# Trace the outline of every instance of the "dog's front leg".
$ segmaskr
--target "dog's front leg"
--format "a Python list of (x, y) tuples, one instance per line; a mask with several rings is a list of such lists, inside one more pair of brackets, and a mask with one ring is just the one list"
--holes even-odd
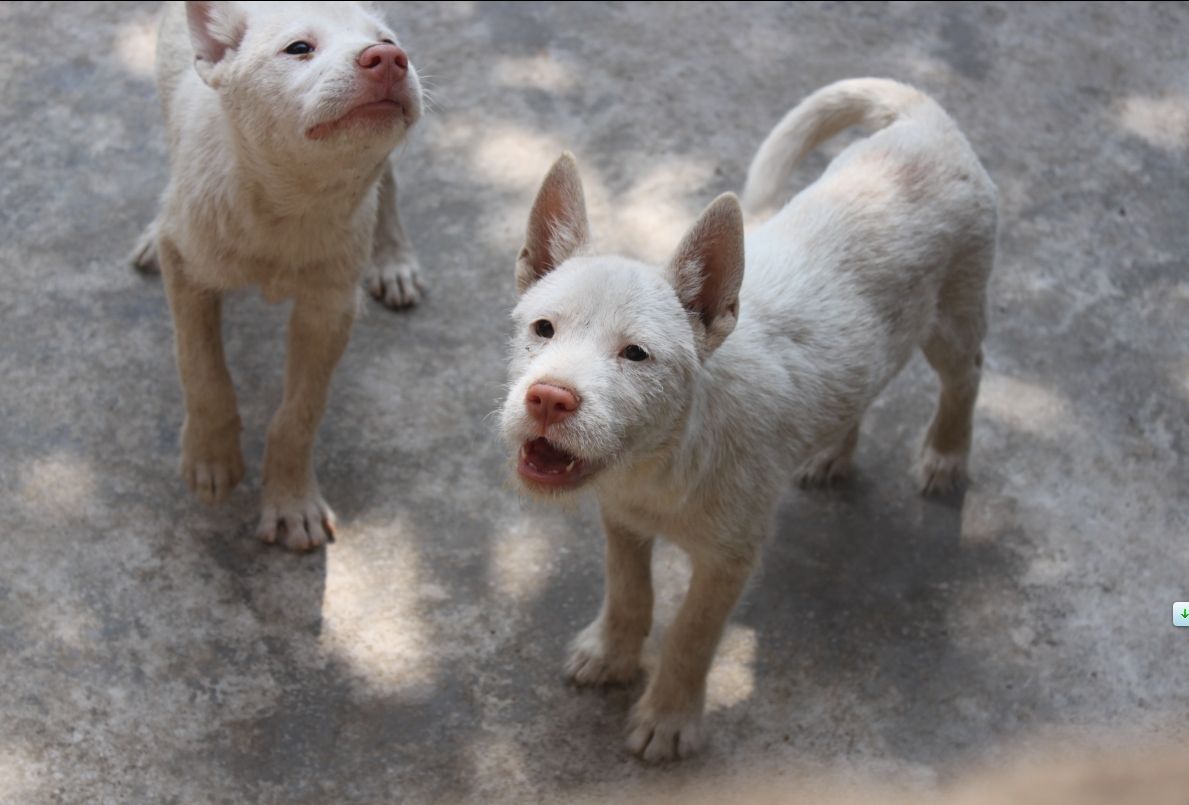
[(701, 722), (704, 705), (706, 680), (722, 631), (750, 573), (752, 561), (716, 556), (694, 556), (691, 582), (684, 601), (664, 641), (659, 667), (632, 713), (627, 746), (646, 761), (657, 762), (687, 756), (697, 751), (701, 743)]
[(410, 239), (400, 221), (397, 203), (397, 188), (392, 165), (386, 161), (379, 182), (379, 206), (373, 240), (373, 251), (371, 262), (365, 272), (364, 282), (371, 296), (391, 308), (396, 309), (412, 306), (418, 302), (423, 291), (420, 276), (420, 267)]
[(642, 643), (650, 630), (653, 610), (653, 592), (651, 574), (652, 539), (641, 535), (615, 522), (604, 513), (603, 519), (606, 538), (605, 598), (599, 616), (574, 639), (566, 666), (566, 674), (578, 685), (594, 685), (627, 683), (638, 673)]
[(186, 275), (183, 259), (172, 242), (163, 239), (160, 243), (163, 277), (174, 323), (176, 357), (185, 403), (186, 414), (181, 437), (181, 471), (187, 486), (207, 504), (223, 501), (244, 476), (244, 467), (239, 442), (240, 424), (233, 385), (225, 363), (221, 330), (221, 295), (218, 291), (198, 286)]
[(347, 344), (357, 305), (355, 288), (351, 287), (328, 291), (324, 289), (297, 297), (290, 317), (283, 402), (270, 424), (264, 462), (262, 511), (257, 536), (268, 543), (279, 541), (288, 549), (298, 551), (312, 550), (326, 543), (333, 534), (335, 516), (320, 494), (313, 467), (312, 452), (317, 429), (324, 413), (331, 376)]

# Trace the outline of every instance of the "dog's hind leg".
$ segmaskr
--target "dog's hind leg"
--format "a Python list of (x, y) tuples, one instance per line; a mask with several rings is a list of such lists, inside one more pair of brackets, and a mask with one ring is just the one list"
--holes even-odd
[(390, 308), (397, 309), (413, 306), (418, 302), (423, 291), (420, 279), (420, 267), (410, 239), (400, 221), (397, 205), (397, 189), (393, 169), (390, 163), (386, 163), (379, 182), (379, 207), (374, 235), (372, 259), (365, 271), (365, 287), (374, 298)]
[(937, 407), (926, 435), (916, 467), (917, 481), (922, 492), (928, 494), (948, 492), (965, 480), (967, 460), (971, 444), (973, 411), (978, 392), (983, 361), (982, 342), (986, 330), (985, 291), (993, 254), (990, 247), (967, 255), (949, 270), (940, 290), (936, 321), (922, 347), (925, 357), (940, 379), (941, 388)]
[(850, 471), (854, 452), (858, 442), (860, 426), (858, 423), (839, 441), (816, 454), (799, 467), (795, 474), (795, 480), (801, 488), (826, 487), (846, 478)]

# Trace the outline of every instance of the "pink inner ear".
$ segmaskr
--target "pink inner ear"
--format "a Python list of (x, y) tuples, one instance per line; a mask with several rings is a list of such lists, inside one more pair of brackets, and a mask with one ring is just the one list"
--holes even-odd
[(727, 242), (725, 238), (715, 238), (708, 246), (707, 252), (703, 256), (704, 271), (701, 286), (697, 294), (698, 304), (705, 318), (711, 318), (723, 312), (734, 303), (738, 289), (738, 280), (734, 275), (733, 267), (740, 261), (733, 253), (738, 247)]
[(552, 270), (567, 259), (589, 239), (589, 232), (582, 185), (572, 158), (563, 157), (554, 166), (542, 184), (530, 215), (526, 240), (526, 246), (533, 270), (538, 278)]
[(682, 242), (674, 259), (675, 277), (679, 296), (688, 308), (698, 313), (707, 326), (715, 318), (723, 313), (733, 310), (736, 305), (744, 265), (742, 220), (736, 202), (720, 198), (709, 207)]
[(231, 17), (232, 12), (225, 3), (205, 2), (186, 2), (187, 20), (192, 42), (196, 55), (203, 60), (213, 64), (222, 60), (228, 51), (237, 45), (243, 34), (242, 25)]

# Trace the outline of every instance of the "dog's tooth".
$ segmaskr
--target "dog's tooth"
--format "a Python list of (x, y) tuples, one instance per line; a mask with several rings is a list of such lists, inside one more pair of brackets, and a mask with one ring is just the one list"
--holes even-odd
[(573, 460), (566, 466), (565, 471), (568, 472), (572, 471), (576, 463), (576, 459), (574, 460)]

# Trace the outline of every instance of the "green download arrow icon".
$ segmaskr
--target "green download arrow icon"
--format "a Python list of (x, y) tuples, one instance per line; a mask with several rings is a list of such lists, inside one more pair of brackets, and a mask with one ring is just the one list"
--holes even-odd
[(1179, 616), (1183, 619), (1189, 620), (1189, 609), (1183, 608)]

